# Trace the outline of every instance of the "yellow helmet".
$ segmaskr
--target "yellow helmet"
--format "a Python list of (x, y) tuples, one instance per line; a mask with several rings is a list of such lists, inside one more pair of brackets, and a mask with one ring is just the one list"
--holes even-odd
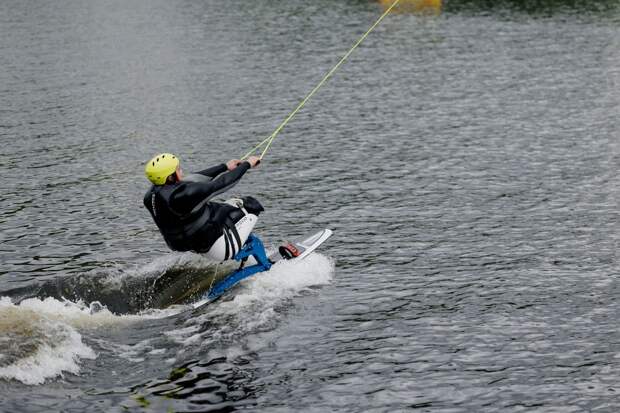
[(145, 176), (155, 185), (161, 185), (165, 184), (167, 177), (175, 172), (180, 163), (179, 159), (174, 155), (170, 153), (162, 153), (152, 158), (145, 166)]

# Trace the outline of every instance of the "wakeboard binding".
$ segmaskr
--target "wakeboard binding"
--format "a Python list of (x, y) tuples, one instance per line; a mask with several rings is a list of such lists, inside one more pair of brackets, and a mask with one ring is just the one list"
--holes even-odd
[(298, 257), (301, 253), (302, 252), (294, 243), (290, 242), (286, 242), (278, 248), (279, 252), (283, 259), (288, 259), (286, 260), (292, 259)]

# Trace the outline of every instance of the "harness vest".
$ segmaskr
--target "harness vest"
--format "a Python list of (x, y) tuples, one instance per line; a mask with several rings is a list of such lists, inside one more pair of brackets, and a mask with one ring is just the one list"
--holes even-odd
[[(207, 197), (198, 203), (189, 213), (181, 214), (170, 207), (172, 196), (181, 183), (158, 186), (152, 186), (145, 196), (144, 203), (153, 218), (169, 248), (176, 251), (186, 251), (207, 252), (227, 228), (228, 233), (235, 237), (239, 246), (241, 242), (235, 226), (235, 221), (241, 218), (244, 214), (241, 209), (225, 204), (208, 202), (212, 197)], [(258, 205), (262, 211), (262, 206)]]
[(177, 212), (170, 207), (172, 195), (178, 187), (178, 183), (159, 186), (153, 186), (146, 195), (145, 204), (169, 247), (173, 250), (179, 251), (200, 250), (208, 250), (212, 244), (208, 245), (210, 239), (205, 239), (204, 235), (215, 232), (210, 238), (214, 238), (213, 243), (221, 233), (221, 229), (209, 222), (211, 217), (211, 213), (208, 203), (208, 197), (195, 206), (189, 213), (183, 214)]

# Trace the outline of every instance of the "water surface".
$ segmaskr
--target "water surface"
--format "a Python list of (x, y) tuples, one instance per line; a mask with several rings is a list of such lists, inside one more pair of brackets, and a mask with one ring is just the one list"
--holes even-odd
[[(301, 264), (285, 264), (246, 282), (214, 305), (191, 311), (187, 305), (205, 277), (227, 270), (193, 254), (170, 254), (141, 203), (148, 185), (142, 174), (144, 162), (159, 151), (176, 152), (191, 171), (238, 156), (269, 134), (382, 11), (380, 4), (362, 1), (247, 1), (211, 2), (62, 1), (51, 3), (29, 0), (0, 3), (0, 169), (4, 183), (0, 206), (0, 411), (195, 411), (243, 409), (253, 411), (392, 411), (417, 409), (430, 412), (511, 411), (618, 411), (620, 335), (617, 330), (619, 113), (620, 12), (613, 2), (548, 2), (536, 7), (528, 3), (445, 2), (442, 15), (397, 14), (390, 16), (281, 133), (261, 167), (247, 174), (234, 193), (253, 194), (267, 207), (256, 231), (271, 245), (327, 226), (336, 232), (325, 249)], [(91, 315), (88, 305), (97, 300), (107, 307)]]

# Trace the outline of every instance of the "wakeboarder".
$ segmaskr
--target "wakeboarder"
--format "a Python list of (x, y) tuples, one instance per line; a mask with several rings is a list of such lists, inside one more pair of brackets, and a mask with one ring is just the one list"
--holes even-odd
[(258, 166), (260, 159), (256, 156), (251, 156), (245, 161), (234, 159), (184, 177), (178, 157), (170, 153), (162, 153), (152, 158), (145, 166), (145, 175), (153, 185), (144, 196), (144, 204), (150, 213), (169, 248), (175, 251), (192, 251), (205, 254), (210, 259), (220, 262), (233, 258), (240, 251), (254, 227), (263, 208), (254, 197), (234, 198), (224, 202), (214, 202), (212, 198), (228, 190), (239, 182), (247, 171)]

